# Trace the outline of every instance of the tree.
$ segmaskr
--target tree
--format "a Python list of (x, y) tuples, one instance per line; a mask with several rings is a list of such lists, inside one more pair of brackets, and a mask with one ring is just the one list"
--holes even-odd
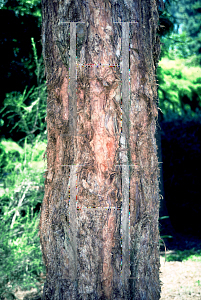
[(176, 43), (179, 39), (179, 42), (176, 46), (178, 53), (181, 53), (185, 58), (190, 56), (194, 56), (194, 62), (192, 61), (195, 65), (200, 65), (201, 63), (201, 20), (200, 16), (201, 10), (201, 1), (199, 0), (192, 1), (188, 0), (181, 0), (177, 2), (172, 2), (171, 9), (172, 15), (174, 15), (177, 21), (178, 26), (177, 27), (177, 31), (180, 31), (181, 35), (175, 35)]
[[(157, 2), (148, 0), (136, 1), (64, 1), (42, 0), (43, 23), (42, 32), (43, 52), (46, 70), (48, 95), (47, 102), (47, 128), (48, 134), (47, 157), (47, 166), (44, 197), (41, 211), (40, 228), (40, 236), (44, 262), (46, 266), (46, 282), (44, 286), (43, 299), (160, 299), (159, 266), (159, 234), (158, 225), (159, 209), (158, 166), (155, 133), (157, 113), (157, 100), (156, 67), (159, 54), (159, 40), (157, 36), (158, 19)], [(129, 67), (130, 69), (130, 93), (129, 90)]]

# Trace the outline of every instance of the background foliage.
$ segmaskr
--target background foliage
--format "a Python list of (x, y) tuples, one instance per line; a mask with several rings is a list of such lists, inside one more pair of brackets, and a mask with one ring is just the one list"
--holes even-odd
[(160, 107), (164, 114), (165, 120), (170, 119), (170, 114), (181, 116), (185, 117), (186, 115), (195, 117), (199, 112), (201, 108), (201, 68), (198, 66), (192, 66), (191, 59), (178, 58), (172, 59), (167, 58), (169, 57), (165, 57), (160, 60), (158, 72), (159, 86), (159, 91), (158, 89), (159, 97)]
[(45, 269), (42, 260), (42, 256), (40, 248), (38, 233), (39, 216), (38, 212), (44, 195), (44, 180), (43, 175), (46, 164), (42, 159), (46, 146), (46, 140), (42, 141), (41, 136), (39, 134), (32, 145), (28, 144), (26, 138), (22, 148), (16, 143), (11, 140), (1, 140), (0, 149), (1, 164), (0, 193), (1, 200), (0, 205), (0, 295), (7, 290), (13, 291), (15, 288), (20, 286), (23, 289), (29, 289), (35, 287), (41, 273), (45, 273)]

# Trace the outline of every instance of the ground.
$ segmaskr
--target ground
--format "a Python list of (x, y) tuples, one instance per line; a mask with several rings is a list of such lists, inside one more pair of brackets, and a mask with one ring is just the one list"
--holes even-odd
[[(201, 261), (194, 261), (190, 260), (184, 261), (179, 261), (186, 258), (185, 251), (191, 251), (191, 249), (201, 250), (201, 239), (193, 237), (189, 235), (178, 234), (174, 234), (174, 238), (170, 241), (166, 241), (166, 248), (167, 246), (166, 256), (171, 255), (177, 259), (177, 261), (165, 261), (165, 251), (161, 251), (160, 262), (161, 262), (160, 275), (160, 279), (162, 283), (162, 291), (160, 300), (201, 300)], [(18, 290), (15, 295), (18, 300), (41, 300), (41, 295), (36, 293), (36, 289), (31, 289), (33, 290), (27, 292)], [(40, 286), (42, 291), (42, 288), (45, 277), (41, 275), (41, 281)], [(9, 300), (14, 298), (8, 296), (1, 299), (3, 300)], [(182, 254), (179, 255), (179, 258), (176, 254), (176, 250), (180, 250)]]
[(184, 262), (177, 261), (165, 262), (164, 256), (160, 256), (161, 264), (161, 271), (160, 278), (163, 284), (162, 287), (161, 300), (168, 300), (172, 299), (177, 300), (190, 300), (192, 299), (197, 300), (201, 300), (201, 262), (189, 261), (182, 261)]
[[(201, 262), (189, 261), (181, 262), (177, 261), (165, 262), (165, 258), (161, 255), (160, 260), (161, 258), (161, 271), (160, 278), (163, 284), (162, 287), (161, 300), (168, 300), (172, 299), (177, 300), (201, 300)], [(16, 292), (15, 296), (20, 300), (39, 300), (41, 299), (39, 295), (34, 294), (34, 289), (31, 291), (33, 296), (29, 296), (31, 292), (24, 292), (20, 291)], [(171, 252), (167, 252), (167, 254)]]

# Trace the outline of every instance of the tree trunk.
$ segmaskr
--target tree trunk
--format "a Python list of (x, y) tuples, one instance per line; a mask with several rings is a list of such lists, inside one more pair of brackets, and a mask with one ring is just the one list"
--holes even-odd
[(48, 93), (47, 106), (47, 126), (48, 134), (46, 182), (40, 222), (40, 235), (43, 257), (46, 267), (46, 282), (44, 288), (43, 299), (115, 299), (156, 300), (160, 298), (159, 262), (159, 234), (158, 227), (159, 207), (158, 166), (155, 133), (157, 112), (157, 88), (155, 76), (155, 68), (158, 57), (159, 41), (156, 37), (158, 22), (157, 6), (155, 0), (129, 1), (104, 0), (90, 1), (76, 0), (68, 1), (42, 0), (43, 24), (42, 32), (43, 54), (45, 61)]

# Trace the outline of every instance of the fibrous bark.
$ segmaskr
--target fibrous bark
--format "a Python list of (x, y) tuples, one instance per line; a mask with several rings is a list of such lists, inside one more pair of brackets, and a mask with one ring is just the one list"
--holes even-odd
[[(156, 36), (158, 21), (157, 6), (155, 0), (141, 1), (98, 1), (64, 0), (60, 1), (42, 0), (43, 19), (42, 39), (47, 78), (48, 97), (47, 102), (47, 128), (48, 132), (47, 167), (44, 198), (41, 212), (40, 229), (41, 244), (47, 275), (44, 291), (44, 299), (151, 299), (155, 300), (160, 298), (158, 213), (159, 209), (158, 173), (158, 164), (156, 150), (155, 132), (157, 113), (157, 92), (155, 76), (159, 41)], [(126, 43), (130, 45), (130, 92), (125, 90), (128, 74), (126, 64)], [(77, 30), (77, 78), (73, 68), (75, 61), (75, 42), (72, 37)], [(126, 40), (126, 30), (130, 32), (130, 38)], [(125, 105), (124, 99), (128, 96), (129, 102)]]

